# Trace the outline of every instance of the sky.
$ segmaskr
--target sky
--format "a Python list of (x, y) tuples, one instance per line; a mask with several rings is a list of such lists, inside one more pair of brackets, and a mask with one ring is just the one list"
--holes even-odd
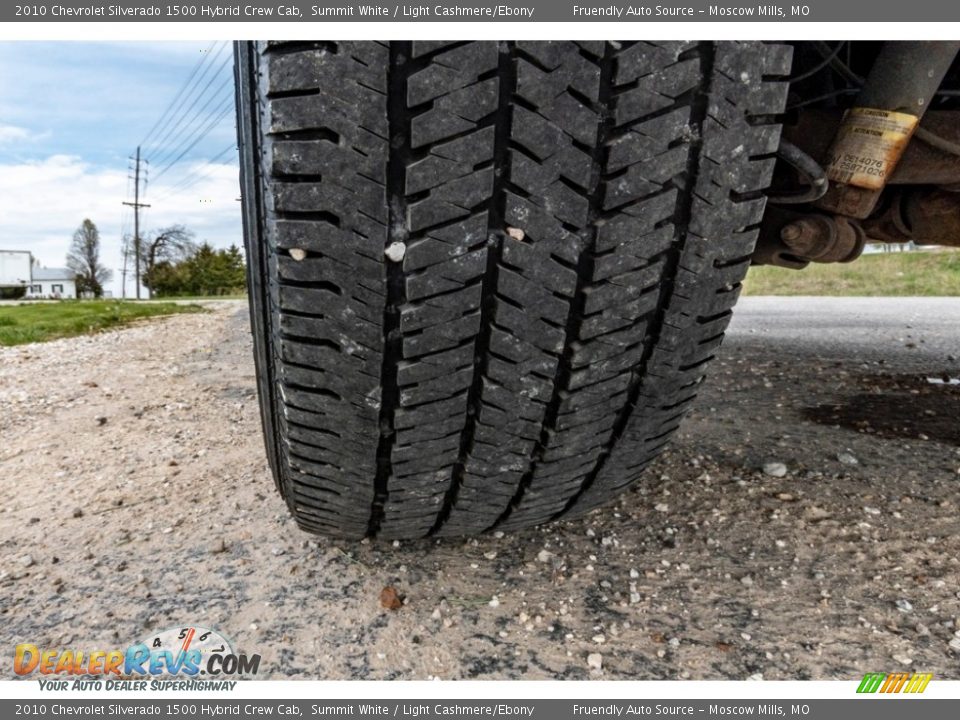
[[(86, 217), (100, 229), (103, 262), (115, 274), (106, 287), (121, 297), (121, 235), (133, 232), (132, 210), (121, 203), (133, 200), (132, 159), (138, 144), (142, 144), (146, 181), (140, 201), (151, 204), (141, 214), (141, 237), (147, 237), (151, 231), (179, 223), (193, 231), (198, 242), (207, 241), (217, 247), (242, 244), (231, 53), (229, 42), (145, 42), (113, 43), (0, 41), (0, 249), (29, 250), (44, 267), (62, 267), (74, 232)], [(126, 294), (136, 292), (130, 275)]]

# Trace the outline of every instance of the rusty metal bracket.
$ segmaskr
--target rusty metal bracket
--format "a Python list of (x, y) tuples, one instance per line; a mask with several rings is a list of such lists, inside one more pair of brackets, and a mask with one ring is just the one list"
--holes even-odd
[(802, 269), (812, 262), (822, 263), (851, 262), (860, 256), (867, 240), (866, 234), (858, 222), (847, 218), (815, 213), (804, 213), (782, 208), (769, 207), (765, 216), (752, 262), (756, 265), (774, 265), (795, 269)]

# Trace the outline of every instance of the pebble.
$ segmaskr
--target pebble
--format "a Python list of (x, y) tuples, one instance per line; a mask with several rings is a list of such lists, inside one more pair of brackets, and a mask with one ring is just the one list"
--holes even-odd
[(490, 607), (495, 608), (499, 607), (500, 603), (498, 596), (494, 595), (490, 600), (488, 604)]
[(523, 241), (525, 237), (525, 233), (522, 229), (511, 227), (506, 228), (507, 235), (514, 239), (519, 241)]
[(307, 254), (305, 250), (301, 248), (292, 248), (288, 251), (291, 258), (298, 262), (303, 260), (306, 258)]
[(550, 562), (553, 557), (553, 553), (543, 548), (537, 555), (537, 560), (542, 563)]
[(589, 668), (593, 670), (598, 671), (602, 670), (603, 658), (602, 654), (598, 653), (590, 653), (587, 657), (587, 664)]
[(854, 466), (859, 464), (858, 460), (855, 456), (848, 452), (841, 452), (837, 454), (837, 459), (840, 463), (851, 466)]
[(34, 566), (35, 562), (32, 556), (27, 554), (20, 558), (20, 564), (25, 567), (29, 567)]
[(405, 244), (397, 241), (392, 243), (386, 248), (385, 253), (386, 257), (390, 260), (397, 263), (401, 262), (405, 256), (406, 248)]
[(907, 613), (913, 611), (913, 606), (911, 602), (905, 599), (898, 599), (896, 602), (897, 609), (903, 612)]
[(913, 663), (913, 659), (911, 657), (901, 654), (895, 655), (892, 658), (901, 664), (906, 665), (910, 665)]
[(775, 477), (784, 477), (787, 473), (787, 468), (785, 464), (781, 462), (768, 462), (764, 464), (762, 469), (764, 474)]

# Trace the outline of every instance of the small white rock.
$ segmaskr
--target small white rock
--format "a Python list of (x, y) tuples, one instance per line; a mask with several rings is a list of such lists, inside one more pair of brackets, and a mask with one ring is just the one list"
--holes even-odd
[(553, 557), (553, 553), (545, 549), (544, 549), (539, 552), (537, 556), (537, 560), (542, 563), (550, 562)]
[(602, 670), (603, 658), (602, 654), (598, 653), (590, 653), (587, 657), (587, 664), (589, 668), (593, 670), (598, 671)]
[(854, 466), (859, 464), (858, 460), (855, 456), (848, 452), (841, 452), (837, 454), (837, 460), (841, 463), (847, 465)]
[(405, 255), (406, 249), (406, 245), (401, 242), (393, 242), (386, 248), (385, 253), (386, 257), (390, 260), (398, 263), (402, 261)]
[(896, 602), (897, 609), (903, 612), (907, 613), (913, 611), (913, 606), (911, 602), (905, 599), (898, 599)]
[(764, 464), (762, 469), (764, 474), (776, 477), (784, 477), (787, 473), (787, 468), (785, 464), (781, 462), (768, 462)]
[(665, 503), (659, 503), (654, 506), (654, 509), (658, 512), (665, 513), (669, 511), (669, 506)]
[(509, 236), (519, 241), (523, 241), (525, 237), (525, 233), (522, 229), (511, 227), (507, 227), (506, 231)]
[(490, 600), (488, 604), (490, 607), (495, 608), (499, 607), (500, 603), (498, 596), (494, 595)]
[(296, 261), (301, 261), (305, 259), (307, 255), (306, 250), (299, 248), (293, 248), (289, 250), (289, 254), (292, 259)]

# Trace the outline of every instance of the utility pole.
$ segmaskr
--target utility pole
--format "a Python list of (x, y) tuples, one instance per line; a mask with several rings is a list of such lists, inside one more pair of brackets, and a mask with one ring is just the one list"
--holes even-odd
[(134, 234), (136, 298), (141, 300), (140, 273), (141, 262), (140, 255), (139, 216), (140, 208), (151, 206), (139, 202), (140, 169), (141, 163), (140, 146), (137, 146), (135, 159), (134, 180), (134, 202), (130, 203), (125, 201), (122, 204), (134, 207)]

